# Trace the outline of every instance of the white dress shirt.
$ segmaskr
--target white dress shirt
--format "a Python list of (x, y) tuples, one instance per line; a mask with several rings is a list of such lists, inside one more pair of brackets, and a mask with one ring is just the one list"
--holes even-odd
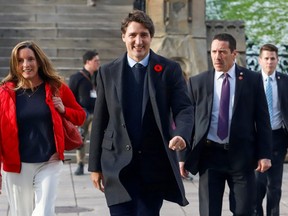
[(128, 64), (131, 68), (137, 63), (139, 63), (143, 65), (145, 67), (148, 65), (149, 61), (150, 52), (145, 56), (144, 60), (143, 58), (140, 62), (137, 62), (133, 59), (128, 56), (128, 55), (127, 53)]

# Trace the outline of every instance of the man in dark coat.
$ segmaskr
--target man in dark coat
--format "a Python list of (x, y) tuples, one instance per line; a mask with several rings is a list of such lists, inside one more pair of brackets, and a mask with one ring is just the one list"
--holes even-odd
[[(112, 62), (100, 67), (97, 78), (97, 98), (92, 126), (89, 159), (89, 169), (94, 186), (104, 192), (111, 215), (140, 216), (158, 216), (164, 199), (177, 203), (183, 206), (189, 204), (185, 197), (183, 184), (180, 174), (176, 150), (183, 150), (189, 143), (191, 136), (193, 121), (193, 108), (187, 92), (187, 87), (179, 64), (156, 54), (150, 48), (150, 44), (154, 35), (154, 26), (151, 18), (142, 11), (136, 10), (131, 13), (123, 20), (121, 28), (123, 41), (126, 45), (127, 53)], [(175, 128), (171, 127), (175, 124)]]

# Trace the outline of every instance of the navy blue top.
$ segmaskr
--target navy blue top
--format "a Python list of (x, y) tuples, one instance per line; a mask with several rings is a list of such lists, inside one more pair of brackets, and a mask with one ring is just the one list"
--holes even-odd
[(44, 162), (49, 160), (49, 159), (56, 151), (51, 113), (49, 108), (45, 101), (45, 85), (43, 82), (33, 93), (30, 89), (21, 89), (17, 90), (16, 95), (16, 111), (18, 128), (19, 140), (19, 144), (20, 156), (21, 162), (33, 163)]

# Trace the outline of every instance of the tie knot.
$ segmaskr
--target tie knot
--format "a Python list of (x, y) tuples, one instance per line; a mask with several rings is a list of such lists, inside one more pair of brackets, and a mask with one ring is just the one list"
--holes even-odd
[(143, 68), (144, 67), (141, 63), (137, 63), (133, 66), (136, 68)]
[(224, 78), (229, 78), (229, 74), (226, 72), (227, 73), (223, 73)]

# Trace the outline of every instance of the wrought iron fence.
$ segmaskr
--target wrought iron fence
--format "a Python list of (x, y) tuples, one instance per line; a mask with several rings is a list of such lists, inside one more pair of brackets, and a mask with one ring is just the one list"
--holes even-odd
[[(258, 63), (258, 59), (260, 47), (261, 46), (257, 45), (248, 42), (247, 44), (246, 51), (246, 61), (247, 67), (251, 70), (256, 71), (260, 71), (261, 69)], [(277, 71), (282, 72), (288, 74), (288, 45), (282, 45), (279, 47), (278, 45), (278, 54), (279, 60), (277, 68)]]

